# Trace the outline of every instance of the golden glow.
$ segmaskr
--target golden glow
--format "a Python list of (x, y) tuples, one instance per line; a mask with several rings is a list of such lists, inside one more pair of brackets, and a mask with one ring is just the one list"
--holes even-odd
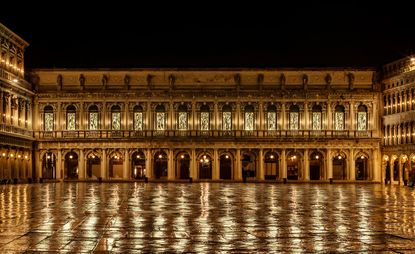
[(27, 159), (28, 159), (28, 156), (26, 154), (24, 158)]
[(270, 155), (270, 159), (273, 159), (275, 157), (272, 155)]
[(227, 159), (230, 157), (227, 155), (224, 157)]
[(342, 156), (340, 155), (339, 154), (338, 159), (342, 159)]
[(5, 157), (6, 155), (6, 153), (2, 153), (2, 156)]
[(319, 156), (317, 155), (314, 157), (317, 159), (319, 159)]
[(90, 156), (93, 158), (95, 158), (95, 155)]
[(163, 156), (160, 154), (158, 157), (161, 159)]
[(14, 154), (10, 154), (10, 157), (14, 157)]
[(20, 154), (16, 157), (21, 158), (21, 155)]
[(73, 157), (73, 155), (70, 155), (69, 158), (72, 159)]
[(184, 159), (185, 156), (183, 155), (181, 155), (181, 159)]
[(50, 155), (47, 155), (47, 159), (50, 159), (51, 158)]
[(140, 155), (137, 155), (136, 158), (139, 159), (140, 157)]
[(362, 155), (361, 158), (362, 159), (366, 158)]

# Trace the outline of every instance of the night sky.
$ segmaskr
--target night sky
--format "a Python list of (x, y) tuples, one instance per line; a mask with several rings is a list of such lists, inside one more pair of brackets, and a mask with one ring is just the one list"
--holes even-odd
[(66, 5), (62, 3), (56, 6), (47, 5), (50, 11), (44, 10), (46, 5), (26, 6), (23, 11), (1, 11), (0, 21), (31, 44), (26, 51), (26, 68), (78, 68), (119, 67), (123, 68), (158, 67), (184, 68), (189, 67), (358, 67), (375, 67), (408, 55), (415, 52), (415, 16), (410, 13), (412, 9), (407, 4), (395, 2), (396, 6), (384, 5), (376, 2), (369, 4), (362, 1), (349, 1), (342, 3), (316, 1), (306, 4), (293, 1), (282, 4), (277, 0), (272, 4), (242, 4), (237, 2), (232, 6), (221, 3), (199, 2), (180, 6), (161, 3), (142, 5), (141, 1), (137, 1), (135, 6), (123, 2), (117, 6), (103, 4), (93, 7)]

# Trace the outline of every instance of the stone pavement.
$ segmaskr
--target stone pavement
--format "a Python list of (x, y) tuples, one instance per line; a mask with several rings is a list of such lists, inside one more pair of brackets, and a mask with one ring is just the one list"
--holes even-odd
[(45, 252), (58, 253), (130, 253), (190, 252), (253, 253), (307, 252), (311, 253), (386, 252), (415, 253), (415, 192), (413, 188), (395, 186), (347, 184), (287, 184), (217, 183), (48, 183), (40, 184), (0, 185), (0, 253), (40, 253)]

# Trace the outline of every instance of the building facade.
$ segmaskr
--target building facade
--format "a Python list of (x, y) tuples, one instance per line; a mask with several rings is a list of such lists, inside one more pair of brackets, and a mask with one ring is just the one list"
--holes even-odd
[(405, 59), (386, 65), (380, 71), (373, 68), (221, 69), (36, 69), (25, 75), (23, 67), (23, 53), (28, 44), (1, 24), (1, 61), (0, 76), (1, 122), (0, 179), (23, 179), (130, 180), (143, 178), (174, 180), (227, 180), (240, 181), (244, 179), (263, 181), (329, 181), (406, 183), (410, 178), (415, 155), (413, 144), (414, 136), (415, 103), (413, 69), (414, 61)]

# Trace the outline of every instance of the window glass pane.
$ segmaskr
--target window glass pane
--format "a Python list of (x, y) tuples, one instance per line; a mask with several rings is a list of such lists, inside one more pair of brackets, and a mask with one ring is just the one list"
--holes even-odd
[(165, 113), (163, 112), (157, 112), (156, 115), (156, 130), (165, 130)]
[(299, 128), (299, 113), (297, 112), (290, 112), (290, 130), (298, 130)]
[(178, 129), (181, 130), (187, 130), (187, 112), (179, 112), (178, 121)]
[(232, 125), (231, 127), (232, 121), (232, 113), (230, 112), (223, 112), (223, 120), (222, 118), (223, 124), (223, 130), (232, 130)]
[(312, 129), (315, 130), (321, 130), (321, 114), (322, 116), (321, 112), (313, 112), (312, 115)]
[(121, 113), (119, 112), (113, 112), (112, 115), (112, 130), (120, 130), (121, 128)]
[(44, 122), (45, 130), (46, 131), (53, 131), (54, 123), (54, 114), (52, 113), (44, 113), (44, 118), (45, 124)]
[(72, 112), (68, 112), (70, 113), (67, 113), (67, 130), (75, 130), (76, 128), (76, 113)]
[(276, 112), (268, 112), (267, 115), (267, 122), (268, 130), (276, 130)]
[(89, 129), (92, 130), (97, 130), (98, 128), (98, 112), (90, 112), (89, 115)]
[(367, 113), (365, 112), (358, 112), (358, 130), (366, 130), (367, 128)]
[(139, 131), (143, 130), (143, 113), (141, 112), (135, 112), (134, 115), (134, 130)]
[(344, 130), (344, 113), (342, 112), (336, 112), (335, 115), (335, 130)]
[(207, 130), (205, 131), (209, 130), (209, 112), (201, 112), (201, 130)]
[(254, 113), (252, 112), (245, 112), (245, 130), (248, 130), (249, 131), (254, 129)]

